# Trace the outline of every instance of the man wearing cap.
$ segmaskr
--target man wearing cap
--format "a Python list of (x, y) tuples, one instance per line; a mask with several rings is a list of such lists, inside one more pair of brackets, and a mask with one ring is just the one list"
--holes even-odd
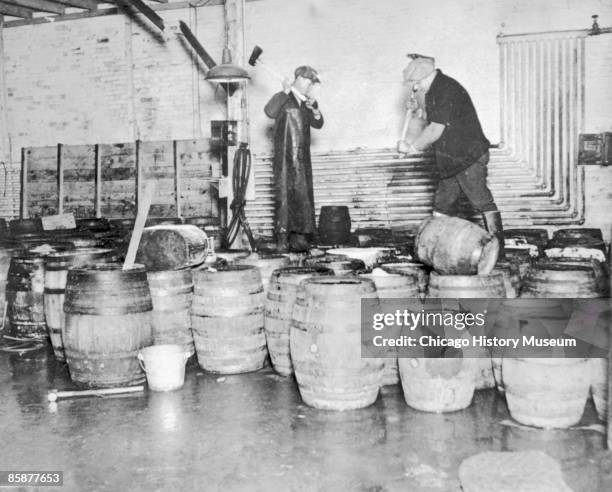
[(398, 153), (420, 153), (431, 146), (434, 150), (440, 179), (434, 200), (434, 215), (453, 215), (456, 203), (462, 195), (466, 196), (474, 208), (482, 214), (487, 230), (498, 238), (500, 245), (499, 259), (504, 258), (504, 242), (501, 216), (486, 182), (489, 157), (489, 143), (482, 130), (475, 108), (467, 91), (455, 80), (434, 67), (434, 59), (420, 55), (408, 55), (413, 58), (403, 72), (404, 82), (413, 92), (412, 101), (418, 101), (424, 95), (427, 126), (419, 133), (398, 142)]
[(265, 106), (264, 111), (268, 117), (275, 119), (274, 130), (274, 158), (273, 163), (275, 198), (275, 232), (278, 252), (297, 251), (306, 251), (313, 240), (316, 229), (310, 147), (310, 127), (320, 129), (323, 125), (324, 121), (315, 99), (310, 96), (314, 84), (321, 82), (315, 69), (309, 66), (300, 66), (295, 71), (295, 79), (292, 83), (288, 80), (283, 81), (283, 91), (276, 93)]

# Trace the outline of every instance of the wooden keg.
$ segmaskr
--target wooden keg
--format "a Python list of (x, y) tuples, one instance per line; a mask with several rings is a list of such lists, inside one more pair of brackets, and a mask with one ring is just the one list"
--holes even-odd
[(499, 244), (495, 236), (474, 224), (468, 221), (455, 217), (431, 217), (423, 222), (419, 228), (416, 239), (416, 252), (420, 261), (433, 267), (437, 272), (447, 275), (471, 275), (476, 274), (485, 275), (491, 272), (497, 260), (499, 249)]
[(535, 247), (538, 253), (534, 256), (539, 256), (543, 255), (544, 250), (549, 240), (548, 232), (546, 229), (538, 228), (515, 228), (513, 229), (506, 229), (504, 232), (505, 244), (509, 247), (519, 247), (523, 246), (527, 250), (530, 245)]
[(306, 266), (317, 266), (331, 269), (335, 275), (340, 276), (354, 275), (366, 272), (365, 264), (360, 260), (348, 259), (350, 258), (339, 255), (324, 255), (326, 256), (311, 258), (307, 258), (304, 262)]
[(475, 388), (476, 359), (458, 357), (460, 358), (398, 358), (399, 369), (404, 397), (407, 404), (413, 408), (423, 411), (439, 413), (457, 411), (468, 407), (471, 403)]
[[(477, 299), (500, 298), (506, 298), (506, 293), (504, 277), (501, 273), (492, 273), (488, 275), (474, 275), (470, 276), (452, 275), (442, 275), (432, 272), (429, 283), (428, 296), (432, 298), (473, 298)], [(496, 387), (492, 364), (491, 353), (485, 348), (473, 347), (463, 355), (467, 357), (475, 358), (474, 362), (476, 367), (475, 386), (477, 390)], [(471, 330), (470, 333), (474, 335), (484, 334)]]
[[(416, 275), (407, 275), (388, 273), (384, 272), (382, 273), (361, 274), (360, 277), (372, 280), (376, 286), (377, 294), (380, 299), (410, 299), (419, 298), (419, 293), (418, 280)], [(398, 384), (400, 381), (397, 357), (393, 357), (389, 356), (384, 358), (383, 386)]]
[(429, 269), (424, 263), (405, 261), (407, 262), (391, 262), (382, 264), (381, 268), (388, 273), (404, 275), (417, 275), (417, 283), (420, 295), (423, 296), (426, 294), (429, 281)]
[(547, 244), (545, 252), (546, 257), (551, 258), (564, 258), (587, 259), (593, 259), (602, 262), (606, 262), (606, 245), (603, 239), (593, 237), (589, 235), (582, 236), (578, 235), (574, 236), (568, 235), (555, 237)]
[(567, 358), (504, 358), (502, 362), (506, 399), (511, 416), (522, 424), (546, 428), (566, 428), (578, 423), (581, 419), (589, 392), (591, 378), (590, 369), (587, 359)]
[(264, 325), (267, 345), (273, 367), (279, 375), (290, 376), (294, 373), (290, 355), (290, 344), (289, 340), (293, 309), (299, 285), (302, 280), (313, 277), (333, 275), (333, 271), (323, 267), (284, 267), (276, 270), (272, 273), (265, 305)]
[(147, 276), (152, 300), (153, 308), (151, 315), (154, 344), (159, 345), (169, 344), (183, 346), (186, 353), (193, 355), (195, 351), (192, 332), (191, 313), (190, 313), (193, 295), (193, 286), (192, 273), (190, 269), (147, 272)]
[(91, 387), (108, 387), (141, 383), (146, 379), (137, 360), (137, 354), (140, 349), (152, 344), (151, 312), (153, 308), (145, 268), (137, 263), (132, 269), (122, 270), (122, 264), (108, 263), (71, 268), (68, 272), (65, 294), (64, 310), (66, 315), (65, 327), (62, 333), (65, 353), (72, 381), (80, 385)]
[(293, 320), (290, 332), (290, 342), (291, 356), (300, 393), (305, 403), (316, 408), (335, 410), (346, 410), (367, 407), (376, 400), (382, 381), (384, 366), (382, 358), (361, 358), (361, 298), (375, 296), (376, 288), (372, 280), (356, 278), (319, 277), (305, 280), (300, 284), (303, 288), (298, 292), (293, 313)]
[(432, 298), (505, 298), (506, 294), (503, 275), (499, 273), (492, 273), (488, 275), (442, 275), (432, 271), (430, 277), (428, 291), (428, 296)]
[(76, 219), (76, 225), (78, 230), (81, 231), (96, 233), (101, 232), (106, 232), (110, 230), (111, 226), (107, 218), (103, 218), (90, 217), (86, 218)]
[(42, 222), (39, 216), (38, 218), (16, 219), (9, 221), (9, 227), (11, 235), (15, 237), (32, 234), (37, 235), (41, 234), (43, 231)]
[(144, 265), (148, 271), (164, 271), (186, 267), (192, 267), (203, 263), (207, 255), (207, 238), (205, 232), (192, 225), (156, 225), (158, 226), (145, 227), (135, 260)]
[(225, 374), (234, 374), (254, 371), (262, 368), (267, 355), (266, 342), (264, 330), (264, 293), (259, 269), (251, 265), (229, 265), (215, 271), (203, 270), (194, 270), (194, 294), (192, 306), (192, 324), (194, 341), (199, 365), (207, 371)]
[(248, 257), (237, 260), (238, 264), (252, 265), (259, 269), (261, 276), (264, 289), (264, 294), (268, 293), (268, 289), (271, 279), (271, 275), (276, 269), (286, 267), (290, 265), (290, 259), (287, 255), (277, 254), (263, 255), (256, 253), (252, 253)]
[(7, 276), (6, 290), (7, 316), (10, 324), (8, 333), (12, 336), (20, 338), (28, 338), (44, 340), (48, 338), (46, 326), (44, 308), (44, 257), (36, 255), (25, 254), (17, 256), (12, 256)]
[(602, 297), (604, 293), (603, 288), (605, 281), (601, 270), (596, 264), (575, 262), (541, 261), (531, 267), (525, 277), (522, 292), (522, 297), (539, 298), (593, 298)]
[(89, 263), (100, 263), (116, 261), (116, 256), (113, 250), (98, 248), (85, 248), (67, 252), (51, 253), (45, 257), (44, 304), (45, 316), (51, 342), (56, 359), (61, 361), (65, 360), (62, 336), (62, 331), (65, 325), (65, 314), (63, 309), (68, 271), (70, 267), (81, 267)]
[(318, 230), (321, 243), (325, 245), (348, 244), (350, 240), (351, 222), (348, 206), (322, 206), (320, 210)]

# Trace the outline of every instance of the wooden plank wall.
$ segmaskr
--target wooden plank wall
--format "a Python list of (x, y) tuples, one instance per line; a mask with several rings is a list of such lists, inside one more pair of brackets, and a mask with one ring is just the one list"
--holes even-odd
[(26, 210), (29, 217), (59, 214), (58, 164), (58, 149), (55, 145), (47, 147), (27, 148), (22, 150), (22, 209)]
[(42, 216), (71, 212), (78, 218), (92, 217), (133, 218), (136, 214), (139, 192), (147, 180), (156, 180), (157, 186), (150, 213), (150, 217), (171, 217), (218, 216), (218, 184), (220, 173), (219, 159), (211, 150), (208, 139), (147, 142), (135, 142), (89, 145), (60, 145), (53, 147), (25, 147), (22, 152), (22, 217)]

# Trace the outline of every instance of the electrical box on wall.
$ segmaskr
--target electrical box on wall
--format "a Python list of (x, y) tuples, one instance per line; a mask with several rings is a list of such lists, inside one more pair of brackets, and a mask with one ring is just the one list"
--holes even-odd
[(607, 166), (612, 164), (612, 132), (603, 132), (605, 133), (593, 134), (580, 134), (579, 139), (579, 156), (578, 160), (579, 164), (592, 165), (602, 165)]
[(219, 146), (235, 146), (237, 141), (236, 139), (237, 131), (237, 121), (233, 120), (211, 120), (211, 144)]

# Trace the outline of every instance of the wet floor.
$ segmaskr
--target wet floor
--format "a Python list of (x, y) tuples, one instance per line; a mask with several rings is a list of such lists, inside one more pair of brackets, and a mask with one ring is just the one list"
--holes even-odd
[[(111, 491), (169, 490), (230, 491), (460, 491), (457, 472), (462, 460), (480, 451), (542, 450), (560, 461), (566, 482), (575, 492), (612, 491), (612, 454), (604, 450), (604, 435), (593, 430), (544, 431), (501, 424), (510, 420), (504, 401), (492, 390), (477, 393), (472, 406), (464, 411), (437, 415), (412, 410), (405, 404), (400, 386), (386, 386), (373, 406), (359, 411), (333, 412), (311, 409), (302, 403), (294, 380), (278, 376), (270, 369), (244, 375), (221, 377), (205, 373), (192, 363), (188, 368), (185, 387), (169, 394), (148, 392), (127, 396), (77, 398), (46, 402), (48, 388), (71, 389), (65, 366), (56, 362), (50, 352), (34, 356), (0, 355), (0, 434), (4, 445), (0, 447), (0, 470), (63, 470), (65, 486), (61, 489), (44, 487), (40, 490)], [(600, 424), (590, 402), (580, 425)]]

